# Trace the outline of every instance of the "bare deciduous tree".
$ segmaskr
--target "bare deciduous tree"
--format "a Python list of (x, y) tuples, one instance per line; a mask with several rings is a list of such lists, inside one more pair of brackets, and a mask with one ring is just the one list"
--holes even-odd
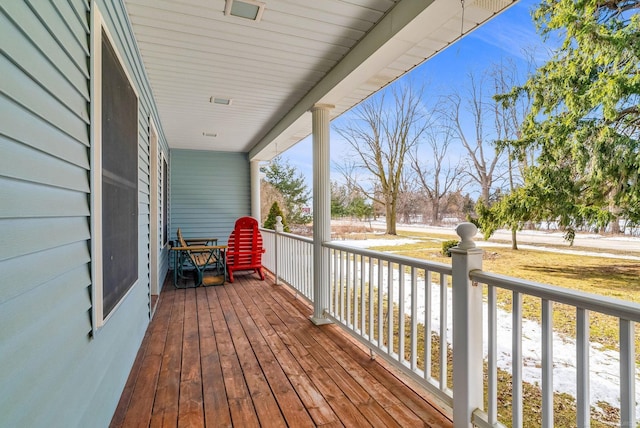
[(401, 181), (400, 190), (398, 196), (397, 211), (397, 215), (401, 222), (408, 224), (423, 210), (423, 199), (417, 189), (416, 182), (411, 169), (407, 165), (401, 176)]
[(447, 155), (449, 148), (453, 140), (451, 130), (447, 128), (431, 128), (425, 135), (430, 151), (431, 162), (420, 162), (417, 146), (410, 154), (410, 166), (419, 188), (425, 195), (431, 207), (431, 224), (438, 224), (441, 216), (441, 205), (446, 196), (453, 191), (461, 191), (461, 178), (462, 168), (460, 160), (452, 167)]
[[(415, 90), (410, 85), (400, 87), (396, 86), (390, 91), (384, 91), (364, 101), (354, 111), (354, 118), (343, 127), (337, 129), (338, 134), (348, 143), (356, 154), (343, 165), (338, 166), (349, 185), (357, 188), (374, 201), (384, 205), (386, 214), (386, 233), (395, 235), (398, 197), (401, 187), (406, 154), (417, 144), (428, 125), (428, 118), (421, 102), (422, 91)], [(369, 176), (369, 180), (354, 180), (354, 172), (365, 171)], [(384, 95), (390, 93), (392, 99), (388, 103)]]
[[(469, 167), (464, 170), (479, 186), (481, 191), (481, 198), (485, 203), (489, 202), (492, 188), (495, 179), (496, 169), (502, 157), (500, 149), (494, 145), (495, 139), (487, 135), (484, 128), (490, 118), (487, 118), (487, 107), (496, 102), (486, 96), (486, 73), (481, 75), (479, 79), (472, 73), (468, 73), (468, 91), (464, 96), (457, 90), (442, 98), (439, 107), (439, 115), (442, 120), (460, 142), (468, 154)], [(464, 117), (471, 117), (471, 123), (464, 123)]]

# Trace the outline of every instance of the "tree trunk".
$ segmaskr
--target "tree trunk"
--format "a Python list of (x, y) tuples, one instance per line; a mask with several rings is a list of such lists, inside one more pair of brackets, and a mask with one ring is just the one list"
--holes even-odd
[(435, 200), (434, 200), (432, 204), (432, 224), (435, 225), (439, 224), (439, 201)]
[(486, 184), (483, 183), (481, 191), (481, 197), (487, 206), (489, 206), (490, 192), (490, 187)]
[(386, 208), (386, 234), (393, 235), (397, 235), (396, 228), (396, 211), (394, 205), (390, 203), (387, 203)]
[(512, 233), (512, 249), (514, 250), (518, 250), (517, 239), (517, 230), (514, 226), (511, 231)]
[(613, 234), (620, 234), (621, 232), (619, 221), (619, 218), (617, 217), (612, 221), (610, 223), (610, 232)]

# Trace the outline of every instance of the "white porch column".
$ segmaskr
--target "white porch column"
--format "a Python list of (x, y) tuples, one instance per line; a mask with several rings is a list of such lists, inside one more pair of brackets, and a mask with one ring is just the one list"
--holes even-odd
[(328, 250), (322, 248), (322, 243), (331, 239), (330, 208), (331, 204), (330, 191), (330, 130), (329, 126), (330, 110), (335, 107), (330, 105), (317, 104), (312, 109), (313, 159), (313, 246), (314, 303), (314, 312), (311, 320), (317, 325), (331, 323), (324, 315), (325, 309), (329, 307), (330, 280), (329, 275), (329, 257)]
[(251, 204), (251, 216), (258, 220), (259, 225), (262, 226), (261, 221), (261, 210), (260, 187), (260, 166), (258, 160), (251, 160), (250, 163), (250, 182)]
[(482, 269), (482, 257), (483, 251), (475, 246), (473, 239), (477, 231), (477, 227), (471, 223), (462, 223), (456, 227), (456, 231), (461, 240), (457, 247), (451, 249), (452, 263), (453, 349), (453, 425), (460, 428), (471, 427), (471, 419), (473, 411), (478, 408), (483, 408), (483, 370), (482, 287), (473, 284), (469, 278), (469, 272), (478, 269)]

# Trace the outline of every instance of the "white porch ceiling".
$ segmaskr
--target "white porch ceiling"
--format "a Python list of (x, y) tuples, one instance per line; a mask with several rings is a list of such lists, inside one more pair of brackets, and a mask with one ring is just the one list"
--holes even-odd
[[(225, 0), (124, 0), (160, 113), (162, 127), (170, 148), (248, 152), (252, 159), (267, 160), (290, 147), (311, 133), (310, 108), (317, 103), (336, 105), (330, 117), (337, 116), (460, 38), (462, 25), (466, 34), (512, 4), (516, 0), (464, 0), (464, 13), (461, 0), (262, 0), (267, 5), (260, 22), (224, 15)], [(211, 103), (211, 97), (232, 99), (230, 106)]]

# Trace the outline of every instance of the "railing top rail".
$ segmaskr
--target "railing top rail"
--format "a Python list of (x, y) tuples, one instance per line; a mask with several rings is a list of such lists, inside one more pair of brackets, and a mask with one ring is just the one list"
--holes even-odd
[(390, 262), (423, 269), (430, 271), (448, 275), (452, 275), (452, 266), (442, 263), (435, 262), (387, 253), (354, 247), (353, 247), (332, 241), (323, 243), (323, 247), (347, 252)]
[(632, 302), (564, 288), (506, 276), (477, 270), (469, 272), (471, 280), (537, 297), (544, 299), (601, 313), (636, 322), (640, 322), (640, 304)]
[[(279, 235), (311, 244), (313, 243), (313, 239), (311, 238), (286, 232), (280, 232)], [(275, 231), (271, 229), (260, 228), (260, 231), (263, 232), (268, 233), (275, 234)]]

